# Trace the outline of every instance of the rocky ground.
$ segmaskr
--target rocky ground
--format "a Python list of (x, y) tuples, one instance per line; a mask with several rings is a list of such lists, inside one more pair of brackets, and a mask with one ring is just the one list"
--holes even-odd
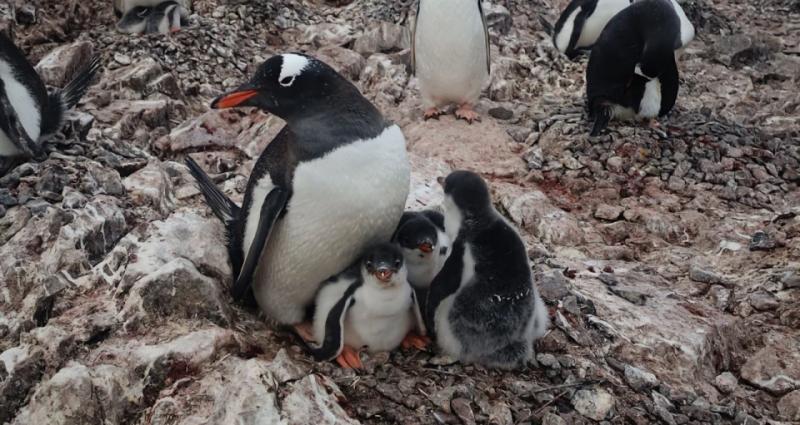
[[(109, 1), (19, 1), (0, 5), (0, 29), (11, 32), (50, 85), (61, 86), (78, 63), (96, 51), (104, 57), (105, 70), (62, 132), (50, 142), (48, 160), (18, 165), (0, 181), (0, 423), (23, 424), (435, 423), (548, 424), (618, 423), (771, 424), (800, 422), (800, 40), (800, 8), (795, 0), (682, 0), (699, 34), (680, 62), (682, 83), (677, 106), (658, 130), (616, 123), (604, 137), (588, 139), (583, 109), (585, 57), (573, 63), (556, 54), (542, 29), (540, 18), (554, 21), (565, 0), (497, 1), (488, 7), (493, 55), (492, 81), (479, 107), (485, 120), (471, 126), (449, 117), (422, 123), (415, 80), (408, 75), (410, 1), (357, 1), (345, 6), (298, 0), (197, 0), (190, 27), (171, 37), (118, 35)], [(231, 196), (239, 200), (255, 158), (283, 123), (254, 111), (208, 111), (209, 99), (244, 80), (265, 57), (288, 50), (308, 51), (335, 66), (405, 130), (414, 168), (410, 208), (437, 204), (441, 196), (433, 179), (453, 168), (473, 168), (490, 180), (498, 208), (523, 230), (540, 290), (550, 308), (554, 328), (537, 345), (537, 364), (518, 372), (500, 372), (456, 364), (430, 353), (402, 352), (367, 357), (363, 374), (312, 361), (289, 334), (270, 325), (258, 314), (232, 305), (226, 290), (231, 281), (220, 225), (202, 202), (181, 160), (188, 154), (199, 161)]]

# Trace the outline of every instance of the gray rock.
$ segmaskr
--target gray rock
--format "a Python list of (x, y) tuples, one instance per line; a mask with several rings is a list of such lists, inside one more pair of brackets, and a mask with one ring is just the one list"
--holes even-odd
[(557, 358), (552, 354), (546, 353), (541, 353), (536, 355), (536, 359), (538, 363), (545, 367), (557, 370), (561, 368), (561, 365)]
[(781, 277), (781, 282), (783, 286), (783, 289), (787, 289), (800, 288), (800, 272), (796, 270), (791, 270), (783, 273)]
[(359, 79), (361, 73), (366, 65), (366, 59), (360, 54), (352, 50), (337, 46), (329, 46), (319, 49), (316, 53), (317, 57), (332, 67), (338, 72), (351, 81), (355, 81)]
[(750, 294), (749, 298), (749, 302), (756, 310), (763, 311), (774, 310), (780, 305), (776, 297), (771, 293), (764, 290), (758, 290), (757, 292)]
[(601, 219), (610, 221), (614, 221), (620, 219), (624, 209), (622, 207), (605, 204), (599, 204), (594, 212), (594, 216)]
[(694, 281), (703, 283), (714, 284), (723, 284), (725, 281), (723, 277), (716, 273), (712, 270), (704, 266), (696, 264), (691, 264), (689, 268), (689, 278)]
[(777, 406), (781, 419), (791, 421), (800, 421), (800, 390), (796, 390), (787, 394), (780, 399)]
[(469, 400), (462, 398), (456, 398), (451, 401), (451, 406), (452, 412), (456, 414), (464, 425), (471, 425), (475, 424), (475, 415), (470, 405)]
[(543, 416), (542, 421), (542, 425), (567, 425), (567, 422), (559, 416), (555, 414), (551, 413), (547, 413)]
[(556, 302), (569, 295), (569, 291), (567, 287), (567, 282), (563, 274), (557, 271), (548, 270), (546, 271), (538, 271), (534, 274), (534, 278), (541, 297), (548, 302)]
[(42, 78), (45, 83), (52, 86), (62, 87), (73, 77), (74, 73), (90, 62), (92, 56), (95, 48), (91, 42), (83, 41), (73, 43), (61, 46), (53, 50), (38, 63), (35, 68), (37, 72)]
[(718, 390), (724, 394), (730, 394), (734, 392), (738, 387), (738, 378), (730, 372), (724, 372), (717, 376), (714, 381), (714, 385)]
[(411, 44), (411, 35), (408, 28), (388, 22), (378, 22), (370, 25), (363, 35), (359, 37), (354, 41), (353, 50), (367, 57), (375, 53), (391, 53), (410, 48)]
[(660, 383), (655, 375), (647, 371), (626, 364), (624, 371), (624, 376), (626, 381), (634, 390), (643, 392), (657, 386)]
[(601, 421), (605, 419), (613, 408), (615, 403), (614, 396), (603, 388), (595, 388), (593, 389), (584, 389), (576, 391), (571, 400), (573, 406), (579, 414), (590, 419)]
[(287, 422), (292, 425), (313, 424), (326, 424), (330, 425), (343, 424), (357, 424), (358, 422), (350, 418), (344, 410), (334, 401), (326, 388), (330, 388), (334, 392), (341, 392), (333, 381), (318, 375), (309, 375), (292, 385), (289, 394), (281, 401), (281, 410), (285, 416), (291, 419)]
[(750, 242), (749, 247), (750, 251), (765, 251), (774, 249), (779, 246), (774, 237), (768, 233), (764, 231), (757, 231), (753, 236)]
[(290, 358), (286, 349), (282, 348), (279, 351), (270, 363), (268, 369), (274, 378), (281, 384), (292, 381), (295, 381), (307, 375), (308, 371), (306, 367), (296, 362)]
[(775, 395), (783, 395), (796, 389), (800, 388), (800, 346), (797, 340), (783, 339), (777, 341), (773, 341), (748, 358), (746, 362), (741, 369), (740, 375), (743, 380), (748, 382)]
[(148, 166), (125, 178), (122, 184), (135, 205), (153, 207), (163, 215), (169, 214), (175, 207), (176, 200), (173, 185), (166, 171), (164, 164), (159, 162), (151, 162)]

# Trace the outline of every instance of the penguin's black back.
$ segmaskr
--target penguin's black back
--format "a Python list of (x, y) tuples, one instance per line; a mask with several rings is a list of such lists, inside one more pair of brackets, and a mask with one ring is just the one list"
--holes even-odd
[(680, 39), (680, 21), (671, 3), (667, 0), (641, 0), (622, 10), (609, 21), (592, 49), (587, 70), (587, 98), (591, 114), (598, 101), (608, 100), (621, 105), (630, 105), (631, 99), (640, 99), (642, 94), (636, 95), (635, 91), (643, 89), (643, 85), (632, 81), (635, 66), (645, 60), (664, 61), (663, 67), (668, 67), (667, 61), (674, 61), (673, 49), (676, 41)]
[(37, 104), (40, 114), (44, 115), (43, 113), (48, 101), (48, 93), (43, 82), (23, 53), (7, 36), (0, 32), (0, 59), (9, 64), (14, 78), (22, 84), (31, 94)]

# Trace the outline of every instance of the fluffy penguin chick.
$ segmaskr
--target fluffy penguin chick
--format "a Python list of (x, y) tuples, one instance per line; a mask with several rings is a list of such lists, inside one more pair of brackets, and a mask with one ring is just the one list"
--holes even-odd
[(43, 81), (21, 51), (10, 39), (0, 32), (0, 159), (8, 157), (30, 157), (39, 158), (44, 155), (41, 142), (47, 136), (59, 130), (63, 122), (65, 112), (75, 106), (88, 89), (89, 85), (101, 66), (99, 57), (94, 58), (76, 73), (75, 77), (62, 89), (48, 93)]
[(153, 11), (148, 18), (145, 33), (154, 33), (165, 34), (180, 30), (180, 5), (174, 1), (165, 1), (154, 8)]
[(441, 213), (430, 210), (415, 212), (405, 212), (402, 217), (400, 223), (393, 239), (401, 248), (408, 270), (408, 280), (415, 289), (427, 289), (434, 278), (442, 268), (449, 252), (450, 246), (450, 240), (444, 232), (444, 217)]
[(640, 0), (620, 12), (609, 21), (592, 50), (587, 68), (586, 80), (589, 117), (593, 124), (591, 136), (599, 135), (611, 119), (653, 118), (667, 114), (673, 107), (677, 98), (679, 82), (674, 52), (676, 40), (680, 40), (680, 20), (669, 0)]
[(149, 17), (153, 12), (153, 8), (137, 6), (126, 12), (121, 18), (117, 24), (117, 28), (120, 32), (134, 34), (140, 34), (144, 33), (148, 25)]
[(335, 357), (342, 367), (362, 367), (356, 351), (364, 347), (370, 352), (389, 351), (399, 346), (409, 332), (416, 327), (422, 336), (426, 333), (413, 290), (407, 281), (407, 272), (402, 255), (397, 247), (391, 244), (379, 244), (367, 250), (362, 259), (324, 284), (317, 295), (313, 327), (315, 338), (320, 343), (310, 349), (317, 360), (331, 360)]
[[(552, 35), (552, 39), (556, 48), (571, 59), (577, 56), (581, 50), (588, 50), (595, 44), (604, 28), (613, 17), (622, 10), (632, 4), (634, 0), (572, 0), (559, 17)], [(675, 12), (680, 20), (680, 36), (675, 41), (675, 49), (684, 48), (694, 37), (695, 31), (693, 26), (676, 0), (670, 0)]]
[(534, 284), (525, 247), (519, 233), (493, 208), (487, 186), (479, 175), (467, 171), (455, 171), (443, 181), (445, 196), (445, 227), (447, 235), (454, 241), (452, 251), (443, 268), (431, 284), (426, 311), (426, 324), (435, 337), (438, 346), (443, 352), (464, 362), (472, 362), (491, 367), (509, 369), (524, 365), (533, 355), (533, 341), (544, 335), (548, 324), (548, 314)]
[(490, 50), (487, 26), (480, 0), (420, 0), (412, 37), (412, 66), (418, 79), (424, 106), (426, 119), (438, 116), (442, 113), (442, 108), (452, 103), (459, 105), (455, 115), (470, 122), (480, 119), (478, 115), (472, 108), (479, 98), (481, 91), (489, 76), (490, 68)]

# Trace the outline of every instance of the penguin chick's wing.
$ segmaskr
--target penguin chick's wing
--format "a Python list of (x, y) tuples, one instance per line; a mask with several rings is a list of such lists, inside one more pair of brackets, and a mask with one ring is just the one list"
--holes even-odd
[[(330, 361), (337, 357), (342, 351), (344, 344), (344, 321), (348, 310), (355, 302), (354, 297), (356, 290), (360, 287), (363, 282), (360, 275), (354, 282), (350, 284), (333, 306), (327, 313), (319, 311), (315, 313), (315, 320), (317, 320), (316, 315), (325, 315), (320, 320), (324, 319), (324, 336), (321, 337), (321, 342), (317, 345), (309, 344), (309, 350), (317, 361)], [(318, 302), (317, 308), (324, 308), (325, 306)], [(322, 288), (321, 291), (328, 289), (336, 289), (334, 288)], [(336, 285), (336, 283), (328, 283), (332, 285)], [(319, 334), (314, 336), (320, 338)]]
[(453, 245), (452, 251), (444, 266), (431, 283), (426, 304), (426, 310), (424, 318), (427, 330), (432, 336), (435, 332), (435, 313), (441, 302), (459, 289), (461, 282), (463, 270), (463, 259), (465, 248), (463, 240), (457, 240)]
[(483, 26), (485, 38), (486, 57), (487, 73), (491, 73), (491, 48), (488, 27), (486, 16), (481, 3), (481, 0), (477, 0), (480, 15)]
[(8, 98), (3, 80), (0, 78), (0, 129), (4, 130), (8, 136), (9, 140), (27, 156), (35, 158), (39, 158), (41, 154), (39, 147), (34, 140), (32, 140), (24, 128), (13, 106)]
[(414, 315), (415, 323), (417, 332), (421, 336), (427, 336), (427, 328), (425, 325), (422, 315), (418, 298), (415, 291), (412, 287), (411, 295), (412, 301), (412, 307)]
[(231, 290), (234, 299), (239, 300), (243, 299), (251, 287), (253, 275), (263, 250), (265, 247), (275, 223), (281, 215), (285, 208), (289, 197), (289, 193), (286, 189), (279, 187), (274, 187), (267, 195), (261, 207), (257, 229), (244, 261), (242, 269)]

